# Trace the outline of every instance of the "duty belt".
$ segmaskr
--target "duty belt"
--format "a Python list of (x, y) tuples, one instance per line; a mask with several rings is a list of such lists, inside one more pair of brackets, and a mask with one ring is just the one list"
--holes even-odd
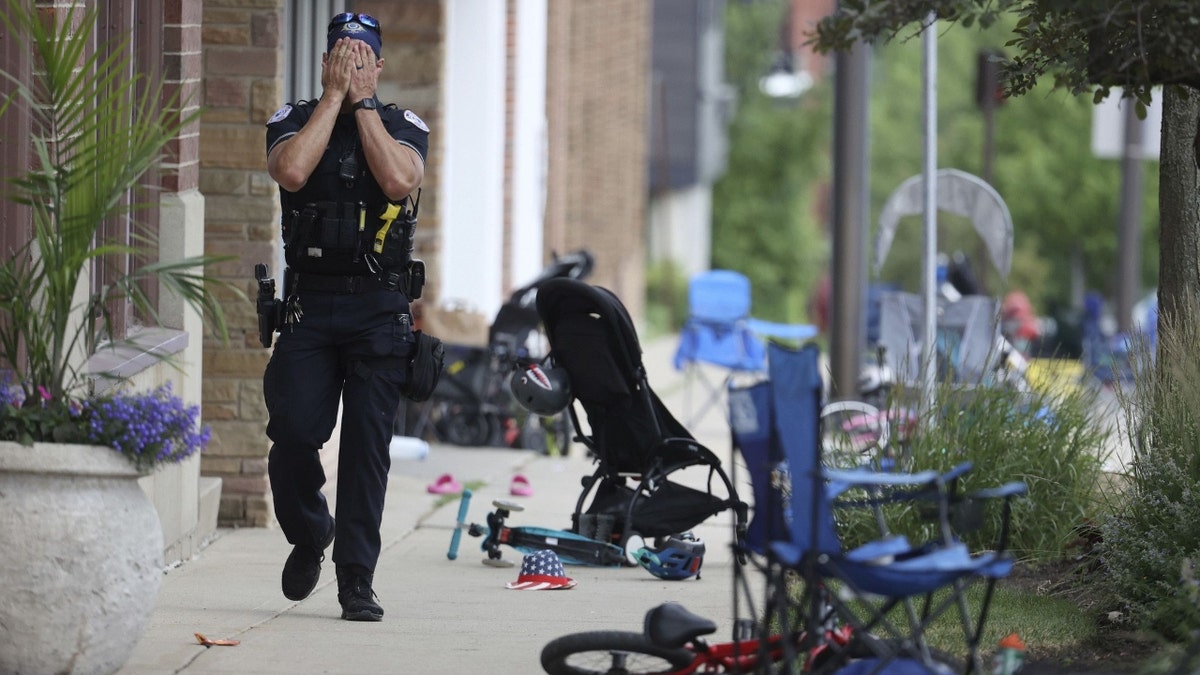
[(371, 275), (324, 275), (308, 273), (297, 273), (296, 286), (299, 291), (317, 292), (341, 294), (352, 294), (386, 290), (396, 291), (400, 290), (396, 279), (389, 275), (384, 275), (384, 279)]

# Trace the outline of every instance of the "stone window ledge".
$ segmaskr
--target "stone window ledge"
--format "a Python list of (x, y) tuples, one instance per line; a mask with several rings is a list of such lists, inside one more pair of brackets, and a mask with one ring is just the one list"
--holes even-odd
[(187, 331), (163, 328), (146, 328), (119, 344), (100, 347), (88, 360), (87, 370), (94, 383), (96, 394), (112, 388), (119, 381), (126, 380), (143, 371), (161, 362), (164, 358), (182, 352), (188, 345), (189, 339)]

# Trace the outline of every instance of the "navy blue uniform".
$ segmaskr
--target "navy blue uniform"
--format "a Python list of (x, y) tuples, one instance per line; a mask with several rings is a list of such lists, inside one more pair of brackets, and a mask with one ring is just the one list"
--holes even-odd
[[(294, 283), (284, 291), (303, 311), (300, 320), (282, 324), (264, 379), (264, 396), (269, 416), (267, 435), (273, 441), (268, 464), (276, 518), (291, 545), (320, 547), (330, 528), (330, 513), (321, 489), (326, 479), (318, 452), (333, 435), (340, 401), (342, 413), (337, 479), (335, 564), (373, 572), (380, 550), (379, 530), (390, 463), (389, 444), (413, 341), (409, 302), (404, 293), (383, 281), (389, 272), (397, 272), (405, 261), (393, 258), (385, 269), (367, 262), (388, 201), (368, 169), (353, 113), (339, 114), (326, 151), (304, 187), (295, 193), (280, 189), (285, 257)], [(388, 105), (377, 110), (391, 137), (416, 151), (424, 161), (428, 146), (428, 130), (417, 115)], [(301, 102), (283, 106), (267, 124), (267, 152), (299, 131), (311, 117), (316, 102)]]

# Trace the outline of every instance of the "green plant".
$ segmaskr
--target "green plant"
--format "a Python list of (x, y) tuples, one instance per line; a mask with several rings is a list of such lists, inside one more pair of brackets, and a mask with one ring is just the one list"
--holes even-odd
[[(912, 469), (945, 471), (967, 460), (974, 466), (960, 481), (960, 491), (968, 492), (1013, 481), (1024, 481), (1028, 487), (1028, 496), (1014, 500), (1009, 548), (1025, 560), (1054, 560), (1062, 557), (1080, 525), (1098, 518), (1101, 504), (1096, 491), (1102, 480), (1107, 432), (1097, 423), (1094, 391), (1084, 388), (1031, 392), (1008, 386), (967, 384), (942, 380), (933, 389), (935, 415), (924, 414), (923, 421), (905, 440)], [(960, 533), (972, 549), (987, 549), (999, 539), (1002, 509), (984, 506), (980, 523)], [(918, 503), (908, 503), (888, 512), (888, 521), (895, 531), (929, 537), (929, 513)], [(894, 390), (890, 406), (928, 410), (929, 403), (918, 389)], [(863, 519), (845, 523), (860, 536), (874, 533), (873, 523)]]
[[(78, 419), (69, 413), (92, 396), (85, 367), (87, 353), (117, 346), (110, 308), (115, 301), (130, 302), (147, 320), (158, 321), (157, 309), (143, 283), (153, 279), (164, 294), (172, 294), (203, 315), (222, 338), (227, 338), (223, 313), (203, 268), (221, 259), (205, 256), (160, 261), (154, 237), (134, 231), (131, 243), (103, 240), (101, 227), (105, 222), (133, 221), (137, 211), (148, 206), (129, 198), (148, 169), (157, 164), (166, 144), (197, 116), (180, 114), (180, 100), (164, 100), (162, 84), (143, 75), (126, 76), (131, 58), (127, 42), (94, 45), (100, 4), (87, 10), (38, 8), (28, 1), (8, 0), (2, 18), (18, 49), (32, 56), (32, 77), (24, 80), (10, 72), (1, 72), (7, 93), (0, 105), (0, 115), (26, 115), (30, 122), (31, 169), (11, 180), (5, 197), (26, 207), (31, 217), (29, 241), (0, 260), (0, 355), (24, 394), (20, 414), (10, 405), (0, 412), (0, 435), (4, 440), (53, 441), (62, 434), (61, 423)], [(127, 258), (152, 261), (92, 283), (93, 269), (103, 261), (113, 261), (108, 270), (120, 270)]]
[[(1144, 626), (1171, 640), (1184, 640), (1200, 627), (1200, 613), (1193, 593), (1180, 592), (1182, 568), (1186, 561), (1200, 559), (1200, 533), (1194, 525), (1200, 520), (1200, 443), (1200, 419), (1195, 414), (1200, 401), (1200, 330), (1195, 319), (1197, 307), (1195, 297), (1178, 302), (1179, 312), (1162, 314), (1156, 367), (1136, 367), (1132, 386), (1118, 391), (1125, 412), (1130, 443), (1135, 450), (1126, 490), (1114, 496), (1113, 514), (1103, 525), (1102, 553), (1111, 587), (1127, 620)], [(1131, 350), (1136, 363), (1149, 363), (1150, 346), (1140, 343)]]
[(10, 387), (0, 409), (0, 435), (30, 445), (37, 439), (46, 439), (61, 443), (84, 443), (110, 447), (124, 455), (140, 470), (147, 471), (159, 463), (178, 462), (202, 450), (210, 438), (210, 429), (198, 425), (200, 406), (186, 404), (172, 393), (169, 383), (149, 392), (111, 392), (64, 406), (55, 404), (45, 387), (39, 388), (39, 398), (30, 405), (26, 405), (23, 388)]
[(675, 262), (669, 259), (653, 263), (647, 271), (646, 285), (647, 305), (647, 315), (650, 336), (680, 331), (688, 315), (688, 279)]

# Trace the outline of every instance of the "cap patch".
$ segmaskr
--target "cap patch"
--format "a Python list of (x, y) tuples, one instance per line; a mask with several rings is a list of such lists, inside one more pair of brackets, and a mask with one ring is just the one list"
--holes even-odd
[(269, 120), (268, 125), (284, 119), (289, 116), (293, 108), (290, 104), (286, 104), (281, 108), (275, 112)]
[(410, 110), (405, 110), (404, 114), (404, 118), (419, 129), (428, 133), (429, 129), (420, 117)]

